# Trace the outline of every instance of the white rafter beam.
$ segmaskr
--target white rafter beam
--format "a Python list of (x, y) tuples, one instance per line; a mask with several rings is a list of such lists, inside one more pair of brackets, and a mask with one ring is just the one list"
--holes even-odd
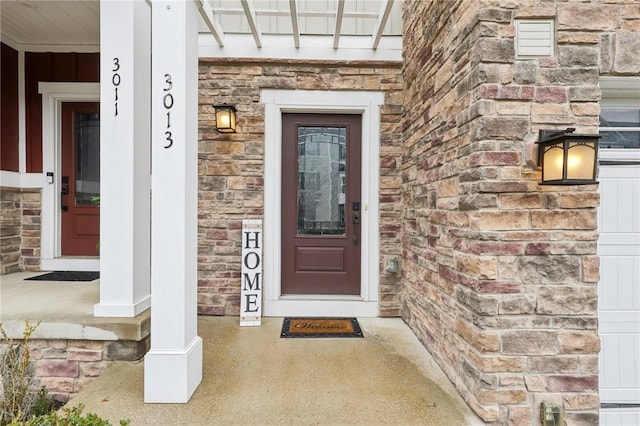
[(194, 0), (200, 14), (212, 35), (216, 41), (219, 47), (224, 47), (223, 39), (224, 32), (217, 19), (214, 15), (213, 10), (209, 4), (208, 0)]
[(250, 28), (257, 47), (260, 48), (262, 47), (261, 34), (258, 25), (257, 18), (254, 6), (252, 0), (241, 0), (242, 5)]
[(289, 0), (290, 12), (291, 19), (292, 25), (292, 30), (294, 41), (295, 48), (300, 48), (300, 34), (299, 27), (298, 14), (296, 0)]
[(384, 0), (382, 4), (376, 25), (373, 34), (373, 38), (372, 49), (377, 49), (392, 9), (395, 0)]
[(338, 0), (337, 8), (336, 13), (336, 18), (334, 36), (333, 48), (336, 49), (339, 47), (339, 41), (341, 33), (341, 28), (344, 15), (345, 0)]
[[(299, 17), (335, 17), (335, 11), (311, 10), (298, 10), (297, 13)], [(352, 12), (345, 11), (342, 18), (359, 18), (378, 19), (380, 13), (376, 12), (350, 11)], [(277, 16), (290, 17), (290, 10), (259, 9), (255, 9), (256, 16)], [(216, 15), (243, 16), (245, 15), (244, 9), (216, 7), (215, 10)]]

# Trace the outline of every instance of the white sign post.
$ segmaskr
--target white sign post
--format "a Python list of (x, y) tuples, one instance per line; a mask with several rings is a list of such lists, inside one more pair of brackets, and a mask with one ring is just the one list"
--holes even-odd
[(242, 258), (241, 281), (241, 295), (240, 326), (261, 326), (262, 304), (262, 224), (262, 220), (243, 220), (242, 229)]

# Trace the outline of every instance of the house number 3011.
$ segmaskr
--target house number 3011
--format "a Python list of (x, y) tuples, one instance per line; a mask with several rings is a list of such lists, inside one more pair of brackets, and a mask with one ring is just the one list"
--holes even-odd
[(112, 84), (114, 88), (114, 107), (115, 111), (114, 115), (118, 117), (118, 88), (121, 82), (121, 77), (118, 72), (120, 68), (119, 58), (114, 56), (113, 60), (114, 64), (113, 65), (114, 67), (112, 71), (113, 72), (112, 79)]
[(173, 84), (171, 80), (171, 74), (164, 74), (166, 85), (163, 90), (165, 93), (163, 97), (163, 105), (166, 111), (167, 122), (165, 134), (167, 145), (164, 146), (165, 149), (171, 148), (173, 144), (172, 133), (170, 130), (171, 126), (171, 110), (174, 104), (173, 96), (171, 92)]

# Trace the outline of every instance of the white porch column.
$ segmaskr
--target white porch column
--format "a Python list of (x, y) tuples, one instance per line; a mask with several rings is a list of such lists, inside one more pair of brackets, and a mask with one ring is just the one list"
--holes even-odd
[(153, 0), (152, 5), (152, 255), (152, 284), (151, 351), (145, 356), (144, 402), (187, 403), (202, 379), (202, 340), (197, 334), (197, 166), (198, 55), (197, 50), (198, 12), (195, 2), (182, 0), (166, 1)]
[(150, 307), (150, 108), (151, 8), (145, 0), (125, 1), (102, 0), (100, 13), (101, 41), (100, 97), (101, 101), (101, 150), (100, 288), (100, 302), (94, 306), (94, 315), (100, 317), (134, 317)]

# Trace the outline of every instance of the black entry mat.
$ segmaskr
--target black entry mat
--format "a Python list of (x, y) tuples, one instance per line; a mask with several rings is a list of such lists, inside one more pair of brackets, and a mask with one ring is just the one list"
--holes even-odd
[(25, 279), (25, 280), (48, 281), (91, 281), (95, 280), (99, 278), (99, 272), (91, 271), (55, 271), (40, 275)]
[(282, 337), (320, 338), (325, 337), (364, 337), (356, 318), (290, 318), (288, 317), (284, 319), (281, 336)]

